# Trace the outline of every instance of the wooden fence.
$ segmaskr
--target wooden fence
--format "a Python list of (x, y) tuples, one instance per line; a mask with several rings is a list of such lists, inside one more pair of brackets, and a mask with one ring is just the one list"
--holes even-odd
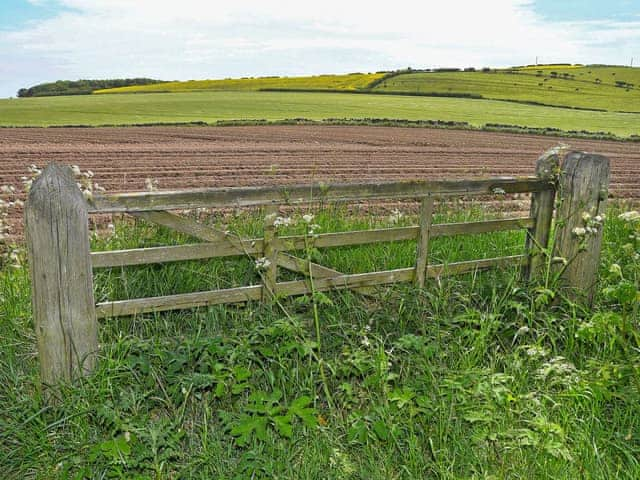
[[(551, 150), (538, 159), (535, 175), (526, 177), (298, 186), (205, 189), (99, 195), (86, 202), (69, 168), (51, 164), (33, 183), (25, 209), (25, 224), (32, 279), (33, 310), (43, 386), (54, 385), (77, 374), (90, 372), (95, 364), (98, 347), (98, 319), (168, 310), (306, 294), (312, 291), (310, 280), (277, 282), (277, 268), (313, 276), (313, 291), (349, 288), (368, 295), (375, 286), (411, 281), (424, 288), (425, 278), (459, 274), (505, 265), (521, 265), (526, 279), (533, 280), (546, 268), (551, 255), (571, 260), (561, 267), (564, 284), (590, 301), (595, 285), (602, 230), (589, 228), (589, 235), (580, 235), (585, 221), (584, 211), (596, 216), (602, 212), (607, 195), (609, 163), (605, 157), (577, 152), (566, 155), (561, 168), (559, 151)], [(414, 226), (315, 235), (313, 246), (317, 248), (411, 240), (417, 240), (416, 262), (413, 267), (357, 274), (346, 274), (292, 255), (288, 252), (305, 249), (306, 236), (278, 236), (275, 226), (278, 207), (319, 201), (332, 202), (416, 198), (421, 200), (420, 223)], [(98, 303), (94, 302), (93, 269), (210, 258), (243, 255), (268, 260), (261, 284), (228, 289)], [(123, 212), (195, 237), (204, 243), (90, 253), (88, 214)], [(512, 230), (527, 229), (527, 239), (521, 255), (432, 265), (428, 260), (429, 242), (436, 237)], [(530, 215), (526, 217), (462, 223), (432, 224), (434, 199), (459, 196), (525, 193), (532, 193)], [(245, 239), (170, 212), (198, 208), (240, 207), (261, 206), (267, 210), (263, 238)], [(558, 240), (550, 252), (550, 234), (556, 203)], [(560, 201), (556, 202), (557, 191), (562, 192)]]

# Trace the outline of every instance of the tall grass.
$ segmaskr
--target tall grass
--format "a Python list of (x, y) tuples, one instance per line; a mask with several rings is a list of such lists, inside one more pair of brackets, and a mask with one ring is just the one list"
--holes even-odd
[[(334, 292), (314, 298), (283, 299), (277, 304), (252, 303), (107, 320), (101, 324), (99, 365), (95, 374), (68, 388), (60, 404), (45, 407), (40, 398), (29, 303), (29, 279), (23, 267), (0, 272), (0, 382), (0, 468), (7, 478), (550, 478), (639, 478), (640, 420), (638, 377), (637, 307), (621, 294), (622, 276), (637, 292), (640, 270), (634, 225), (619, 219), (614, 206), (606, 223), (600, 294), (592, 311), (566, 301), (551, 303), (538, 289), (522, 284), (515, 268), (430, 281), (423, 291), (408, 285), (384, 288), (371, 298), (348, 292)], [(96, 275), (97, 297), (128, 298), (259, 281), (252, 260), (242, 258), (107, 270)], [(412, 265), (416, 244), (410, 243), (329, 249), (318, 258), (324, 264), (347, 272)], [(497, 234), (434, 240), (431, 258), (445, 261), (520, 252), (524, 241), (519, 233)], [(138, 221), (117, 224), (114, 233), (95, 237), (94, 249), (146, 246), (191, 241)], [(414, 222), (412, 215), (367, 217), (327, 210), (316, 212), (315, 220), (326, 232)], [(211, 222), (249, 236), (260, 234), (260, 215), (212, 217)], [(318, 358), (325, 364), (332, 403), (323, 391)], [(317, 302), (322, 344), (318, 349), (312, 303)], [(437, 222), (459, 220), (443, 209), (437, 213)], [(472, 209), (466, 219), (479, 219), (484, 213)]]

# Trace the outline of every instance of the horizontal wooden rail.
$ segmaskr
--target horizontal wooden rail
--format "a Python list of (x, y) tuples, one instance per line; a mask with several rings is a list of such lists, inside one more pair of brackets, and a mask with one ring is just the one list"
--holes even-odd
[(551, 183), (534, 176), (526, 177), (501, 177), (482, 179), (464, 180), (404, 181), (399, 182), (336, 184), (326, 185), (322, 184), (258, 187), (244, 187), (197, 189), (174, 191), (144, 192), (113, 194), (96, 194), (88, 206), (89, 213), (99, 212), (104, 213), (189, 209), (213, 207), (237, 207), (282, 204), (301, 204), (319, 201), (344, 201), (422, 197), (426, 196), (475, 195), (502, 193), (517, 193), (545, 191), (554, 188)]
[[(125, 316), (162, 311), (183, 309), (227, 303), (236, 303), (261, 299), (263, 294), (263, 285), (256, 285), (246, 287), (155, 297), (98, 303), (96, 307), (97, 318)], [(385, 271), (357, 274), (349, 274), (328, 278), (314, 278), (314, 291), (363, 287), (370, 287), (394, 283), (412, 281), (415, 274), (415, 267)], [(525, 255), (512, 256), (457, 262), (448, 264), (428, 265), (426, 275), (431, 278), (447, 276), (488, 269), (488, 268), (513, 265), (522, 266), (528, 261)], [(311, 288), (308, 279), (277, 283), (275, 287), (275, 295), (283, 297), (311, 293)]]
[[(263, 239), (247, 239), (239, 245), (239, 241), (230, 242), (225, 240), (204, 243), (98, 252), (91, 252), (92, 268), (101, 268), (138, 265), (241, 255), (261, 255), (263, 250)], [(314, 246), (320, 248), (367, 244), (383, 242), (414, 240), (419, 232), (419, 226), (404, 227), (320, 234), (314, 240)], [(467, 234), (477, 234), (530, 228), (534, 226), (534, 220), (528, 216), (519, 218), (431, 225), (430, 238)], [(277, 241), (279, 252), (305, 249), (305, 236), (300, 235), (279, 237)]]

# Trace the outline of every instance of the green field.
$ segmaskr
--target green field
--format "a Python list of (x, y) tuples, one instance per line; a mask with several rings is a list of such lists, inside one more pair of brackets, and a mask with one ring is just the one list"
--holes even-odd
[(364, 89), (372, 82), (383, 77), (382, 73), (374, 74), (353, 73), (342, 75), (323, 75), (303, 77), (267, 77), (232, 79), (179, 81), (150, 85), (143, 85), (97, 90), (93, 94), (132, 93), (141, 93), (205, 91), (254, 91), (273, 88), (315, 90), (357, 90)]
[(488, 123), (510, 124), (541, 128), (550, 127), (565, 130), (580, 130), (609, 132), (622, 137), (640, 133), (640, 115), (609, 112), (597, 112), (517, 104), (508, 102), (470, 99), (334, 93), (278, 92), (192, 92), (188, 93), (121, 95), (98, 95), (0, 100), (0, 126), (118, 125), (149, 123), (203, 122), (212, 123), (225, 120), (254, 119), (279, 120), (297, 118), (320, 120), (331, 118), (365, 119), (374, 118), (413, 120), (437, 120), (467, 122), (474, 126), (481, 127)]
[[(612, 67), (554, 67), (537, 69), (531, 68), (508, 71), (476, 72), (440, 72), (403, 74), (387, 79), (374, 88), (373, 92), (403, 92), (421, 94), (467, 94), (480, 95), (484, 98), (528, 102), (535, 102), (550, 105), (629, 112), (640, 112), (640, 68)], [(625, 88), (616, 86), (616, 81), (624, 82)], [(630, 83), (634, 87), (626, 87)]]

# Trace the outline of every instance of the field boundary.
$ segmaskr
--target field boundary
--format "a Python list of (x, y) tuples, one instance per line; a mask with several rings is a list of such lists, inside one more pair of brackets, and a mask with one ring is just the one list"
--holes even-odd
[[(43, 385), (52, 386), (93, 370), (97, 357), (98, 319), (212, 305), (261, 300), (269, 303), (279, 298), (337, 289), (352, 289), (364, 295), (375, 294), (374, 286), (411, 282), (422, 289), (427, 278), (455, 275), (508, 265), (521, 267), (525, 281), (536, 281), (548, 266), (551, 225), (555, 215), (559, 244), (553, 247), (554, 258), (566, 258), (559, 272), (571, 294), (587, 302), (592, 301), (601, 241), (601, 229), (589, 227), (589, 237), (584, 237), (584, 211), (595, 216), (604, 209), (609, 183), (609, 160), (601, 155), (570, 152), (560, 166), (561, 149), (552, 149), (538, 159), (535, 175), (523, 177), (497, 177), (480, 179), (301, 185), (273, 187), (210, 188), (97, 195), (85, 199), (69, 168), (51, 163), (33, 183), (25, 209), (25, 223), (32, 282), (32, 298)], [(261, 270), (261, 283), (237, 288), (94, 303), (93, 269), (210, 258), (222, 256), (245, 256), (253, 259)], [(279, 214), (280, 206), (380, 200), (385, 199), (418, 199), (421, 205), (418, 225), (403, 227), (347, 232), (278, 236), (278, 225), (285, 221)], [(205, 243), (102, 252), (90, 252), (88, 216), (95, 214), (126, 213), (198, 239)], [(398, 241), (416, 240), (416, 258), (414, 267), (354, 274), (346, 274), (289, 253), (301, 250)], [(484, 233), (508, 230), (527, 230), (523, 254), (504, 257), (475, 259), (449, 264), (429, 264), (429, 242), (434, 237)], [(433, 225), (434, 200), (441, 198), (513, 194), (531, 193), (530, 216), (517, 218)], [(202, 224), (173, 212), (202, 208), (226, 208), (230, 207), (261, 207), (264, 214), (264, 233), (260, 238), (246, 238)], [(303, 275), (303, 280), (277, 282), (278, 267)], [(556, 192), (563, 194), (559, 209), (555, 209)]]
[(281, 120), (249, 119), (221, 120), (214, 122), (197, 121), (181, 122), (158, 122), (92, 125), (88, 124), (78, 124), (39, 126), (20, 126), (0, 125), (0, 129), (49, 129), (72, 128), (94, 128), (161, 127), (170, 127), (174, 126), (187, 127), (223, 127), (246, 126), (314, 125), (321, 126), (356, 126), (441, 129), (468, 131), (500, 132), (527, 135), (533, 135), (594, 140), (602, 140), (629, 143), (640, 142), (640, 135), (633, 134), (627, 137), (622, 137), (609, 132), (565, 130), (552, 127), (529, 127), (517, 125), (490, 123), (477, 127), (466, 122), (438, 120), (416, 120), (385, 118), (328, 118), (320, 120), (316, 120), (305, 118), (289, 118)]

